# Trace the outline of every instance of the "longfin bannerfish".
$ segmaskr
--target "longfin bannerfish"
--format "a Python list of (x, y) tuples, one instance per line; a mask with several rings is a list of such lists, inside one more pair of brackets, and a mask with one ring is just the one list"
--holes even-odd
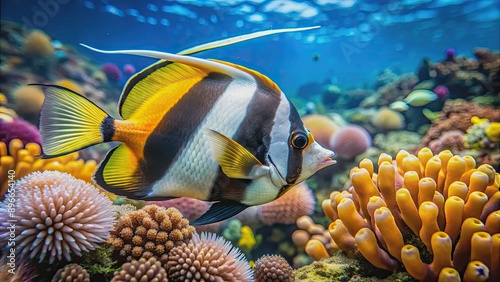
[(84, 96), (63, 87), (44, 85), (46, 98), (42, 107), (40, 127), (44, 159), (67, 154), (102, 142), (117, 141), (121, 143), (108, 153), (93, 175), (94, 182), (110, 192), (133, 199), (152, 200), (186, 197), (215, 202), (208, 211), (191, 224), (206, 224), (226, 219), (240, 212), (248, 206), (263, 204), (278, 198), (291, 187), (307, 178), (322, 168), (335, 163), (333, 152), (321, 147), (303, 124), (297, 111), (277, 85), (266, 76), (253, 70), (224, 61), (208, 60), (187, 55), (267, 35), (308, 29), (308, 28), (277, 30), (255, 33), (204, 44), (188, 49), (179, 54), (142, 50), (103, 51), (84, 45), (95, 51), (111, 54), (129, 54), (155, 58), (160, 60), (130, 78), (123, 90), (118, 104), (120, 119), (113, 118)]

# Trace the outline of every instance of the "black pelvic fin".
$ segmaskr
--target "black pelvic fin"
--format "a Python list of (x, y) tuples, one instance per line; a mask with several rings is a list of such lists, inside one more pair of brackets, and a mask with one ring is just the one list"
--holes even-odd
[(232, 201), (222, 201), (212, 204), (209, 210), (197, 219), (190, 223), (192, 226), (203, 225), (218, 222), (229, 218), (239, 213), (248, 207), (248, 206), (238, 202)]

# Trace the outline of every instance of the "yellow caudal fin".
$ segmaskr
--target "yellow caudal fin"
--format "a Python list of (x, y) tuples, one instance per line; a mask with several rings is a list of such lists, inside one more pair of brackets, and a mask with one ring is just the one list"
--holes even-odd
[(43, 153), (42, 158), (50, 158), (68, 154), (96, 144), (110, 140), (113, 134), (113, 119), (105, 112), (92, 102), (81, 95), (66, 88), (53, 85), (43, 85), (37, 84), (45, 88), (45, 99), (42, 107), (40, 119), (40, 129)]
[(122, 143), (110, 151), (100, 165), (93, 176), (93, 180), (101, 187), (108, 191), (121, 196), (125, 196), (132, 199), (140, 199), (142, 198), (139, 192), (149, 192), (144, 189), (147, 185), (140, 170), (138, 169), (139, 163), (138, 159), (129, 147)]

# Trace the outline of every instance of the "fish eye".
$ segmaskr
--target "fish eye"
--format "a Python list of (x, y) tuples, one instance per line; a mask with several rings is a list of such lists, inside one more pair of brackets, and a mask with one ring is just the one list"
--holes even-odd
[(304, 149), (308, 144), (308, 137), (303, 133), (296, 133), (298, 134), (294, 134), (291, 141), (292, 146), (297, 149)]

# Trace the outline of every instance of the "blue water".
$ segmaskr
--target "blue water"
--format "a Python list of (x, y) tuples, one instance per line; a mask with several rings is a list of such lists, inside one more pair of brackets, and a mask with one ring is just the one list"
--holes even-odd
[(101, 62), (113, 62), (119, 65), (132, 62), (139, 70), (154, 61), (138, 57), (97, 54), (78, 46), (80, 42), (103, 49), (150, 49), (174, 52), (205, 42), (256, 31), (277, 28), (322, 25), (319, 29), (292, 34), (277, 35), (201, 53), (196, 56), (214, 58), (234, 62), (257, 70), (266, 74), (279, 84), (284, 92), (293, 95), (301, 85), (308, 83), (330, 81), (344, 88), (359, 87), (375, 82), (377, 73), (389, 67), (396, 73), (414, 72), (424, 56), (436, 61), (443, 59), (446, 48), (454, 48), (458, 55), (472, 56), (472, 48), (483, 47), (496, 50), (500, 49), (500, 0), (405, 0), (401, 1), (339, 0), (292, 1), (280, 0), (169, 1), (77, 0), (1, 0), (1, 18), (39, 28), (62, 42), (74, 44), (79, 51)]

